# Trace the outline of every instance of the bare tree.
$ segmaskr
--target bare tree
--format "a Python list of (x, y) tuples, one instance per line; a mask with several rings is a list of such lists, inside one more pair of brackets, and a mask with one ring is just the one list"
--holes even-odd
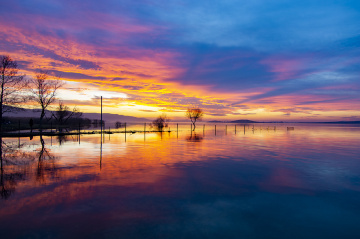
[(53, 112), (52, 115), (60, 124), (64, 124), (65, 123), (71, 118), (78, 118), (82, 116), (82, 113), (78, 110), (76, 106), (72, 110), (61, 101), (59, 101), (59, 104), (55, 112), (55, 115)]
[(186, 117), (190, 119), (194, 127), (193, 126), (193, 131), (195, 131), (195, 124), (197, 120), (201, 120), (203, 116), (204, 113), (203, 113), (202, 109), (198, 108), (188, 108), (186, 113)]
[(17, 63), (9, 56), (0, 56), (0, 75), (1, 79), (0, 80), (0, 135), (2, 132), (2, 126), (3, 114), (14, 109), (14, 108), (10, 106), (14, 106), (25, 101), (25, 96), (20, 92), (27, 86), (27, 82), (24, 75), (18, 75)]
[(165, 115), (167, 114), (164, 114), (160, 116), (152, 122), (151, 127), (153, 126), (157, 128), (160, 131), (162, 131), (164, 127), (168, 127), (168, 122), (171, 120)]
[(124, 124), (119, 121), (118, 120), (115, 124), (115, 128), (117, 129), (123, 127)]
[(40, 70), (36, 75), (31, 81), (31, 85), (32, 87), (31, 91), (34, 97), (35, 101), (39, 104), (41, 108), (40, 123), (40, 129), (42, 125), (42, 121), (45, 115), (45, 111), (48, 107), (50, 105), (56, 100), (56, 95), (59, 88), (63, 86), (63, 82), (60, 81), (62, 80), (57, 79), (53, 80), (47, 79), (50, 77), (49, 76), (48, 72)]
[(59, 104), (56, 111), (52, 113), (52, 115), (60, 125), (60, 132), (61, 130), (63, 125), (71, 118), (79, 118), (83, 115), (82, 114), (76, 107), (76, 105), (72, 110), (61, 101), (59, 101)]

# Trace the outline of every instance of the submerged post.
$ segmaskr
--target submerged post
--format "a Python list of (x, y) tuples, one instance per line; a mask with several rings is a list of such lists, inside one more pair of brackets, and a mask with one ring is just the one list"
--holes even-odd
[(126, 121), (124, 126), (125, 128), (125, 142), (126, 140)]
[(103, 110), (102, 109), (102, 95), (101, 97), (101, 122), (100, 120), (101, 128), (101, 135), (102, 133), (102, 129), (103, 125), (102, 127), (103, 120), (102, 113)]
[[(19, 121), (18, 124), (19, 122), (19, 126), (18, 133), (19, 133), (18, 138), (18, 146), (20, 149), (20, 119)], [(3, 145), (0, 146), (1, 148), (2, 146)]]
[(215, 136), (216, 134), (216, 124), (215, 126)]
[(235, 135), (236, 133), (236, 123), (235, 125)]
[(99, 161), (100, 171), (102, 167), (102, 135), (101, 137), (100, 150), (100, 163)]

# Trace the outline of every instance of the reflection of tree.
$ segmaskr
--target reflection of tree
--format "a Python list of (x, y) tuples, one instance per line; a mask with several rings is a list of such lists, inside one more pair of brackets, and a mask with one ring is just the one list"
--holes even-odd
[(187, 138), (186, 137), (187, 141), (199, 142), (203, 140), (203, 137), (197, 134), (193, 133), (191, 133)]
[(43, 183), (46, 182), (46, 176), (49, 175), (53, 177), (57, 176), (57, 170), (55, 162), (55, 158), (54, 156), (50, 154), (49, 150), (45, 147), (45, 142), (43, 139), (42, 135), (40, 135), (41, 148), (38, 152), (38, 162), (36, 174), (36, 180)]
[(1, 165), (0, 174), (1, 198), (5, 199), (9, 198), (14, 191), (18, 181), (26, 179), (25, 178), (27, 165), (35, 159), (31, 154), (23, 152), (18, 148), (17, 149), (18, 145), (7, 144), (3, 141), (1, 136), (0, 141), (1, 145), (0, 150), (0, 159)]
[[(0, 188), (1, 198), (5, 199), (9, 198), (14, 191), (18, 182), (22, 180), (25, 180), (27, 175), (29, 175), (29, 168), (31, 168), (31, 165), (35, 166), (35, 177), (37, 181), (42, 183), (46, 182), (46, 178), (49, 176), (53, 178), (59, 177), (58, 173), (58, 169), (55, 163), (55, 156), (51, 155), (50, 151), (46, 147), (45, 142), (42, 136), (40, 136), (40, 140), (41, 146), (38, 150), (34, 151), (28, 151), (23, 149), (24, 144), (20, 145), (12, 143), (7, 143), (3, 141), (0, 135), (0, 141), (1, 145), (0, 150), (0, 161), (1, 165), (0, 174)], [(33, 165), (38, 159), (37, 165)]]
[(65, 142), (68, 141), (67, 136), (68, 135), (59, 135), (58, 134), (57, 139), (59, 143), (59, 145), (60, 145)]

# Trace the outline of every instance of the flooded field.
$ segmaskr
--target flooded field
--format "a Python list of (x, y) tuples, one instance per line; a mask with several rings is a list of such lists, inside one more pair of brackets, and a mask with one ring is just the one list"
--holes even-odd
[[(172, 132), (115, 134), (74, 135), (60, 138), (50, 137), (35, 137), (31, 140), (27, 138), (3, 138), (1, 180), (0, 219), (1, 238), (360, 238), (360, 127), (348, 125), (327, 125), (293, 124), (294, 130), (287, 130), (288, 125), (283, 124), (273, 125), (237, 125), (217, 125), (216, 132), (214, 125), (198, 125), (195, 132), (191, 133), (189, 124), (181, 125), (178, 133), (175, 125), (170, 125)], [(131, 130), (141, 126), (132, 126)]]

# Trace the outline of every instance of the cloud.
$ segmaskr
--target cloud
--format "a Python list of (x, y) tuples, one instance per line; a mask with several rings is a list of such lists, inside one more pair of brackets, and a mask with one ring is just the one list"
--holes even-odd
[(232, 115), (253, 115), (257, 113), (255, 113), (232, 113)]
[(149, 110), (141, 109), (138, 111), (147, 112), (158, 112), (154, 110)]
[(358, 116), (353, 116), (341, 117), (344, 119), (351, 121), (360, 121), (360, 115)]
[(272, 79), (272, 73), (268, 72), (267, 67), (261, 63), (262, 56), (258, 53), (249, 49), (235, 48), (222, 48), (210, 45), (197, 45), (184, 51), (187, 61), (182, 65), (180, 67), (186, 70), (175, 78), (167, 79), (171, 81), (181, 82), (183, 84), (202, 85), (206, 85), (214, 89), (228, 91), (243, 91), (249, 88), (254, 88), (262, 85)]
[(92, 79), (97, 80), (102, 79), (105, 77), (100, 77), (96, 76), (96, 77), (80, 73), (72, 72), (66, 72), (55, 70), (49, 70), (47, 71), (53, 75), (56, 75), (61, 77), (62, 78), (78, 80), (79, 79)]
[(360, 70), (358, 23), (360, 19), (360, 3), (356, 1), (318, 1), (304, 0), (301, 4), (291, 1), (273, 0), (238, 1), (232, 0), (220, 1), (212, 0), (154, 1), (144, 0), (134, 1), (122, 0), (116, 1), (104, 0), (100, 5), (98, 1), (64, 1), (20, 0), (4, 2), (0, 11), (0, 54), (9, 54), (17, 60), (22, 71), (31, 75), (37, 68), (48, 69), (50, 73), (60, 74), (66, 79), (103, 92), (115, 92), (128, 95), (129, 104), (147, 105), (163, 110), (167, 107), (169, 111), (179, 111), (191, 105), (198, 105), (213, 115), (235, 116), (237, 112), (247, 111), (252, 112), (262, 107), (267, 113), (277, 113), (284, 109), (296, 109), (309, 106), (310, 110), (300, 110), (291, 115), (306, 114), (312, 110), (349, 109), (359, 110)]
[(353, 98), (351, 97), (346, 97), (344, 98), (337, 98), (325, 100), (320, 100), (308, 101), (296, 103), (299, 105), (304, 105), (319, 104), (330, 103), (339, 102)]
[[(93, 62), (87, 60), (75, 59), (68, 57), (64, 57), (57, 54), (53, 51), (48, 49), (46, 49), (32, 45), (22, 43), (22, 51), (26, 51), (28, 53), (36, 55), (40, 55), (46, 58), (48, 58), (65, 63), (68, 63), (75, 66), (85, 70), (89, 69), (93, 69), (95, 70), (100, 69), (100, 66)], [(2, 40), (0, 44), (1, 45), (7, 48), (15, 48), (19, 45), (18, 44)]]

